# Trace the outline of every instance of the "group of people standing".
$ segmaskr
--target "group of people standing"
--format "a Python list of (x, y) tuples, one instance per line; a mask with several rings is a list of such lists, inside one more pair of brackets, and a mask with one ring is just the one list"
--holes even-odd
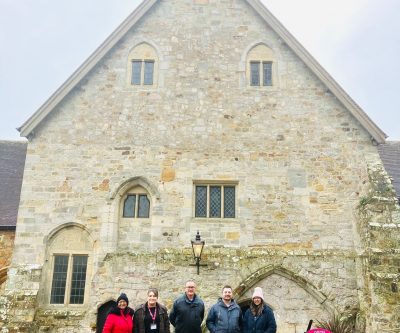
[[(185, 285), (185, 293), (176, 299), (169, 315), (166, 307), (158, 302), (158, 289), (150, 288), (147, 293), (147, 302), (137, 307), (135, 311), (129, 307), (128, 297), (123, 293), (118, 297), (116, 307), (112, 309), (108, 315), (102, 333), (170, 333), (170, 324), (174, 325), (176, 333), (201, 333), (201, 324), (204, 318), (205, 310), (204, 303), (196, 293), (196, 283), (192, 280), (188, 280)], [(250, 306), (243, 315), (241, 309), (233, 298), (233, 289), (227, 285), (222, 288), (222, 295), (218, 302), (211, 307), (206, 320), (206, 325), (210, 333), (276, 333), (276, 324), (273, 312), (265, 303), (262, 288), (255, 287)]]

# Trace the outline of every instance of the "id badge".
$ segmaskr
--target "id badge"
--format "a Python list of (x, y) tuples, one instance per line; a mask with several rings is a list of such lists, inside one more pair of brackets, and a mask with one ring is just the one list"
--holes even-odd
[(156, 330), (157, 328), (157, 324), (156, 323), (152, 323), (150, 326), (151, 331), (152, 330)]

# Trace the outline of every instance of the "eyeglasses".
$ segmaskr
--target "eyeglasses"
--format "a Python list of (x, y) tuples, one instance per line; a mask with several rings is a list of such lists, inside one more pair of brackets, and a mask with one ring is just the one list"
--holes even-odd
[(194, 286), (186, 286), (187, 289), (193, 289), (197, 287)]

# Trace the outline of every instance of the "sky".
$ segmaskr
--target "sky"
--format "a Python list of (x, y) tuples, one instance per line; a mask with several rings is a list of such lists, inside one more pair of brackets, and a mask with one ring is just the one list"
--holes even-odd
[[(0, 0), (0, 140), (21, 140), (17, 130), (72, 74), (142, 1), (136, 0)], [(378, 126), (382, 130), (388, 135), (388, 140), (400, 140), (400, 16), (400, 0), (261, 0), (264, 4), (331, 75)]]

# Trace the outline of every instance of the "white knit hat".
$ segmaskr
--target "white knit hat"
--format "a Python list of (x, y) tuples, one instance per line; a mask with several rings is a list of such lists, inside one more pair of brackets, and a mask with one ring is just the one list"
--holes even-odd
[(254, 290), (254, 292), (252, 298), (258, 297), (262, 299), (263, 300), (264, 300), (262, 288), (258, 287), (257, 286)]

